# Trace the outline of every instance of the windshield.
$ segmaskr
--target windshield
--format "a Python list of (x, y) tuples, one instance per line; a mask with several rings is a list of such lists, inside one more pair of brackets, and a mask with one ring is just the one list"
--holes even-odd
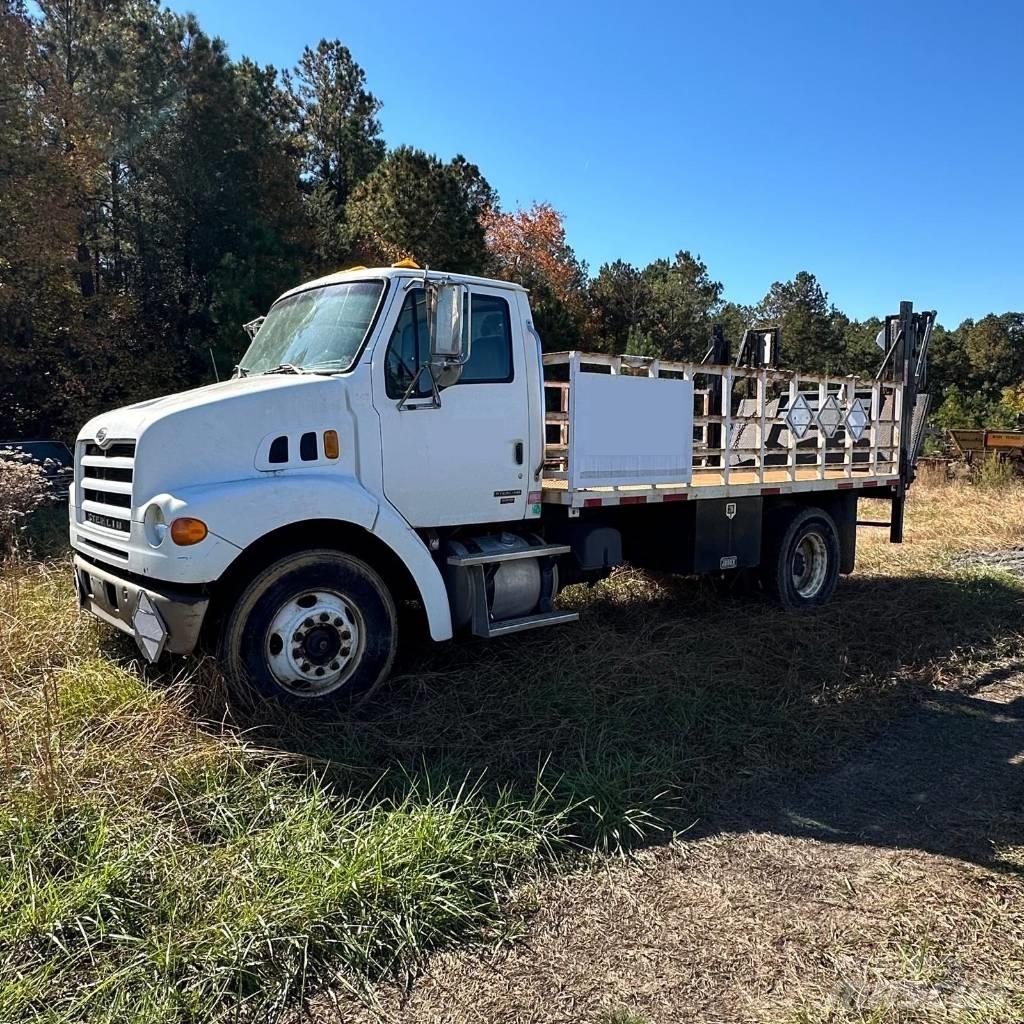
[(365, 281), (328, 285), (303, 291), (274, 303), (239, 365), (245, 373), (265, 373), (286, 364), (299, 369), (329, 371), (346, 370), (351, 366), (361, 347), (378, 305), (384, 286), (383, 281)]

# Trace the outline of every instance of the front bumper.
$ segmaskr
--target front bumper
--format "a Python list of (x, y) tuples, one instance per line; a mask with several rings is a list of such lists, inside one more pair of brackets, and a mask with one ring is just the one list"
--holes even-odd
[(178, 654), (188, 654), (194, 650), (209, 603), (208, 597), (160, 584), (142, 586), (76, 555), (74, 559), (75, 586), (80, 606), (116, 628), (134, 637), (145, 657), (153, 662), (165, 651)]

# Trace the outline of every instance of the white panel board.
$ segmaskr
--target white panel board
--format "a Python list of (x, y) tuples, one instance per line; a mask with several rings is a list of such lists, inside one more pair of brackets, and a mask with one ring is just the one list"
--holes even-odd
[(689, 483), (692, 471), (693, 425), (693, 387), (691, 381), (663, 378), (637, 377), (586, 372), (571, 364), (570, 378), (569, 485), (573, 489), (590, 487), (663, 483)]

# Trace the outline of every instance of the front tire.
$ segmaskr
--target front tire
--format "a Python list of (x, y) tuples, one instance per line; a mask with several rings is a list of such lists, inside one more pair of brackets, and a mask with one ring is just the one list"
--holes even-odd
[(766, 591), (785, 608), (800, 609), (824, 605), (831, 599), (839, 577), (840, 548), (837, 529), (831, 516), (821, 508), (811, 507), (791, 511), (767, 522), (762, 563), (762, 576)]
[(394, 601), (379, 574), (364, 561), (332, 549), (318, 549), (286, 556), (260, 572), (244, 590), (226, 620), (221, 633), (220, 651), (227, 673), (236, 684), (248, 685), (261, 695), (313, 711), (348, 705), (369, 695), (385, 679), (392, 665), (397, 647), (397, 617)]

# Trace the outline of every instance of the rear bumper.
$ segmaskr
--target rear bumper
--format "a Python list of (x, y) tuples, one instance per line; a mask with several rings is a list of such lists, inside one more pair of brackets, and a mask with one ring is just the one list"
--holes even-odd
[(119, 630), (135, 637), (144, 655), (151, 659), (152, 646), (148, 647), (141, 641), (136, 625), (136, 615), (143, 594), (148, 598), (148, 607), (155, 608), (166, 634), (157, 650), (157, 655), (163, 651), (186, 655), (195, 649), (210, 598), (160, 584), (142, 586), (76, 555), (74, 559), (75, 585), (81, 607)]

